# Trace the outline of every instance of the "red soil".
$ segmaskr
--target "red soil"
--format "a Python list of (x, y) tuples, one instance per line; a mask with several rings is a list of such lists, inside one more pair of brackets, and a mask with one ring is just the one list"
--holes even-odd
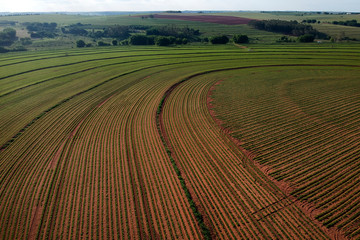
[(41, 219), (42, 214), (44, 207), (38, 205), (35, 210), (35, 211), (33, 215), (32, 224), (31, 222), (30, 232), (28, 237), (30, 238), (28, 239), (36, 239), (36, 236), (37, 232)]
[(239, 17), (227, 16), (206, 15), (168, 15), (156, 14), (155, 13), (154, 18), (167, 19), (181, 20), (192, 21), (204, 22), (222, 24), (229, 25), (233, 25), (248, 24), (252, 19)]

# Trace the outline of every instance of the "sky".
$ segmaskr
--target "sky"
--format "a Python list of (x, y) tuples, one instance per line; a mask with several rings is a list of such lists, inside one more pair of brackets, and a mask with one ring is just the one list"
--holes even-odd
[(0, 12), (84, 12), (88, 11), (92, 12), (97, 11), (154, 11), (177, 10), (224, 10), (237, 11), (241, 10), (268, 11), (328, 11), (351, 12), (360, 12), (360, 0), (272, 0), (187, 0), (0, 0)]

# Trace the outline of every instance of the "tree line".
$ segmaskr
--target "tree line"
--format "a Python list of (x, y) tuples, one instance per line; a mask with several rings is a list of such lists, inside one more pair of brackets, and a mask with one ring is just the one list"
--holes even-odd
[(322, 39), (328, 39), (328, 36), (324, 33), (322, 33), (313, 28), (311, 25), (298, 23), (297, 21), (272, 20), (253, 20), (249, 22), (249, 25), (256, 29), (263, 30), (271, 32), (280, 33), (288, 35), (298, 36), (299, 37), (305, 35), (311, 35), (315, 38)]
[(360, 27), (360, 23), (357, 22), (357, 20), (350, 20), (346, 21), (333, 21), (332, 24), (337, 25), (341, 25), (355, 27)]

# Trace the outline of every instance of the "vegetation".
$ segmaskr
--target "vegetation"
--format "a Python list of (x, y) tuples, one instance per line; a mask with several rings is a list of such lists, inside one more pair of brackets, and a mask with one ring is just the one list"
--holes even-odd
[[(316, 27), (343, 29), (351, 29), (355, 35), (358, 28), (331, 24), (295, 25), (307, 26), (299, 37), (263, 31), (244, 24), (235, 26), (127, 16), (87, 16), (33, 15), (14, 18), (1, 16), (2, 36), (12, 36), (13, 42), (0, 50), (0, 239), (77, 239), (82, 238), (109, 239), (312, 239), (359, 238), (360, 195), (359, 172), (359, 112), (360, 46), (356, 43), (335, 43), (346, 36), (322, 44), (302, 43), (314, 40)], [(256, 13), (259, 19), (273, 17), (296, 20), (313, 19), (323, 22), (333, 14), (273, 13)], [(53, 33), (55, 38), (31, 38), (31, 33)], [(33, 50), (40, 46), (47, 50), (21, 52), (25, 47)], [(356, 17), (341, 15), (344, 21)], [(229, 39), (244, 46), (228, 43)], [(32, 30), (24, 29), (24, 22)], [(58, 23), (51, 28), (49, 22)], [(52, 49), (58, 43), (59, 50)]]
[(225, 35), (221, 35), (223, 36), (215, 36), (210, 39), (210, 42), (213, 44), (225, 44), (229, 42), (229, 38)]
[[(196, 45), (203, 43), (215, 36), (227, 35), (230, 39), (239, 32), (247, 36), (251, 39), (251, 43), (264, 43), (287, 42), (279, 39), (284, 35), (279, 32), (269, 32), (250, 27), (247, 25), (228, 25), (203, 22), (176, 20), (156, 18), (144, 18), (134, 16), (120, 15), (100, 15), (96, 16), (86, 15), (38, 14), (30, 14), (19, 16), (1, 16), (0, 25), (3, 29), (9, 27), (17, 30), (17, 38), (31, 38), (32, 44), (27, 45), (15, 40), (12, 44), (7, 46), (8, 50), (14, 49), (20, 45), (30, 50), (37, 50), (42, 49), (46, 50), (58, 48), (62, 49), (76, 47), (76, 41), (81, 39), (93, 46), (97, 46), (98, 41), (110, 43), (116, 39), (120, 45), (128, 44), (131, 36), (140, 34), (154, 37), (154, 43), (157, 36), (175, 37), (177, 41), (184, 40), (189, 44)], [(355, 14), (325, 14), (321, 12), (316, 12), (312, 13), (308, 12), (269, 12), (257, 13), (253, 12), (227, 13), (220, 14), (223, 15), (236, 16), (264, 20), (277, 19), (289, 22), (296, 21), (301, 25), (308, 25), (319, 32), (324, 32), (336, 42), (347, 41), (356, 41), (360, 40), (360, 28), (356, 28), (344, 25), (327, 24), (335, 21), (340, 22), (359, 22), (360, 18)], [(295, 37), (289, 37), (292, 43), (297, 37), (308, 33), (305, 33), (297, 36), (290, 34)], [(314, 24), (314, 20), (321, 22), (321, 24)], [(313, 35), (318, 39), (315, 33), (309, 33)], [(198, 14), (192, 14), (196, 17)]]
[(234, 35), (233, 38), (233, 42), (236, 43), (240, 44), (243, 43), (248, 43), (249, 41), (249, 39), (247, 35)]
[(27, 27), (26, 28), (28, 31), (32, 39), (33, 38), (53, 38), (57, 36), (56, 32), (57, 30), (57, 23), (54, 22), (50, 23), (44, 22), (46, 23), (34, 22), (26, 22), (22, 24)]
[(319, 32), (316, 30), (310, 25), (305, 24), (301, 24), (296, 21), (271, 20), (254, 20), (249, 22), (249, 25), (257, 29), (262, 30), (274, 32), (291, 35), (298, 36), (304, 35), (306, 34), (310, 34), (317, 38), (324, 39), (329, 38), (326, 34)]
[(98, 46), (109, 46), (112, 44), (104, 42), (103, 41), (99, 41), (98, 44)]
[[(213, 97), (213, 109), (225, 128), (231, 130), (231, 136), (239, 140), (240, 146), (245, 149), (249, 157), (262, 165), (268, 167), (270, 175), (279, 181), (291, 185), (292, 195), (305, 202), (313, 204), (319, 211), (317, 218), (325, 224), (328, 228), (335, 227), (342, 229), (349, 238), (359, 236), (357, 232), (359, 224), (356, 220), (359, 214), (359, 199), (354, 200), (358, 193), (359, 187), (355, 187), (354, 176), (358, 176), (360, 170), (357, 166), (360, 146), (354, 137), (359, 131), (356, 127), (358, 119), (357, 108), (359, 93), (359, 72), (357, 67), (339, 67), (334, 59), (329, 66), (318, 67), (314, 66), (298, 66), (261, 68), (256, 70), (238, 71), (229, 79), (216, 86)], [(358, 62), (358, 58), (352, 62)]]
[(132, 35), (129, 39), (129, 43), (133, 45), (154, 45), (155, 43), (154, 37), (150, 36), (141, 35), (137, 34), (139, 35)]
[(360, 27), (360, 23), (357, 22), (357, 20), (350, 20), (346, 21), (333, 21), (332, 23), (336, 25), (341, 25), (355, 27)]
[(177, 38), (185, 38), (193, 40), (196, 40), (197, 38), (200, 34), (199, 30), (191, 29), (193, 28), (183, 27), (184, 28), (173, 26), (175, 25), (167, 25), (169, 26), (156, 27), (152, 27), (146, 30), (146, 35), (166, 36), (171, 36)]
[(78, 40), (76, 43), (77, 47), (80, 48), (87, 46), (86, 45), (86, 43), (82, 40)]
[(315, 36), (311, 34), (306, 34), (301, 36), (297, 39), (301, 42), (313, 42), (315, 40)]
[(318, 21), (315, 19), (306, 19), (308, 20), (303, 20), (302, 23), (310, 23), (308, 24), (315, 23), (320, 23), (320, 21)]
[[(317, 206), (317, 217), (325, 226), (342, 229), (347, 236), (357, 238), (358, 196), (358, 170), (356, 157), (360, 148), (356, 139), (358, 79), (359, 48), (352, 45), (335, 46), (327, 45), (298, 45), (270, 46), (250, 45), (254, 52), (229, 45), (165, 48), (155, 46), (96, 48), (2, 54), (0, 58), (0, 132), (1, 205), (0, 218), (2, 239), (49, 238), (75, 238), (84, 234), (90, 237), (106, 239), (137, 238), (221, 238), (248, 239), (300, 238), (305, 235), (315, 239), (329, 239), (334, 229), (326, 231), (313, 222), (301, 207), (309, 202)], [(234, 136), (244, 142), (245, 151), (234, 144), (212, 119), (208, 109), (211, 105), (227, 127), (240, 123), (242, 131), (233, 131)], [(271, 177), (294, 185), (291, 198), (256, 165), (253, 160), (272, 168)], [(213, 85), (222, 80), (221, 84), (211, 91)], [(334, 151), (327, 153), (330, 145)], [(305, 203), (298, 204), (294, 198)]]
[(8, 46), (12, 44), (17, 40), (16, 31), (15, 29), (10, 28), (6, 28), (1, 32), (0, 33), (0, 46)]

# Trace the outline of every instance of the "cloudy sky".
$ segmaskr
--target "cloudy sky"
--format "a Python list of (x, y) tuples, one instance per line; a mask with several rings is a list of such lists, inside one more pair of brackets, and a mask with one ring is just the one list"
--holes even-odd
[(15, 12), (68, 11), (72, 12), (89, 11), (128, 11), (185, 10), (270, 10), (283, 10), (310, 11), (356, 11), (360, 12), (360, 5), (359, 0), (271, 0), (187, 0), (0, 0), (0, 12)]

